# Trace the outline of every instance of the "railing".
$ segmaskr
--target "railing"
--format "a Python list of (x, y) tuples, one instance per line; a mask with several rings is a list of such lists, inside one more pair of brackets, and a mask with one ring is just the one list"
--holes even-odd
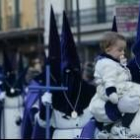
[[(92, 25), (102, 23), (112, 22), (114, 10), (114, 5), (110, 5), (112, 6), (107, 6), (105, 9), (105, 14), (104, 12), (102, 16), (102, 11), (101, 14), (98, 13), (97, 8), (93, 8), (81, 10), (79, 12), (80, 25)], [(21, 27), (21, 23), (22, 15), (20, 14), (16, 14), (18, 15), (8, 16), (0, 20), (0, 24), (3, 29), (3, 26), (7, 28), (6, 29), (20, 28)], [(77, 11), (68, 11), (67, 14), (69, 21), (70, 25), (74, 27), (77, 26)], [(56, 15), (56, 19), (58, 27), (61, 27), (62, 25), (62, 12), (61, 14), (57, 13)]]
[[(6, 26), (7, 29), (20, 28), (21, 18), (21, 14), (18, 14), (13, 16), (8, 16), (5, 18), (6, 22), (5, 20)], [(4, 20), (4, 19), (3, 18), (3, 20)]]
[[(114, 5), (110, 5), (112, 6), (107, 6), (106, 9), (106, 13), (105, 11), (104, 15), (102, 15), (98, 16), (97, 13), (97, 9), (95, 8), (86, 9), (82, 10), (79, 11), (80, 21), (80, 25), (87, 25), (98, 24), (99, 22), (99, 20), (101, 18), (103, 18), (103, 20), (101, 20), (100, 21), (102, 21), (102, 23), (104, 23), (112, 21), (113, 17), (114, 9)], [(71, 26), (76, 26), (77, 24), (77, 11), (68, 11), (67, 13), (68, 19), (69, 17), (69, 22)], [(60, 27), (62, 24), (60, 19), (62, 19), (62, 14), (57, 14), (56, 18), (57, 20), (57, 25)], [(103, 17), (104, 16), (106, 17)]]

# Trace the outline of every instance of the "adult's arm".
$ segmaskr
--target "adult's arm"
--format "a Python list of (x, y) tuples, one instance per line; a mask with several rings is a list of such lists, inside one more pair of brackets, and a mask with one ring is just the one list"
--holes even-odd
[[(140, 70), (137, 64), (138, 62), (140, 64), (138, 60), (140, 59), (135, 60), (137, 59), (134, 58), (132, 59), (128, 62), (127, 66), (129, 69), (131, 73), (132, 79), (132, 81), (140, 84)], [(136, 61), (137, 61), (137, 62), (136, 63)]]

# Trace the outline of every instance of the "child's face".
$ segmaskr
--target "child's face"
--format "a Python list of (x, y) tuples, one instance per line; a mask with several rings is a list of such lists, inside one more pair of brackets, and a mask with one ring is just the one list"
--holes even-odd
[(122, 40), (117, 40), (115, 44), (109, 47), (107, 51), (107, 54), (111, 55), (112, 57), (120, 61), (120, 59), (123, 55), (124, 57), (126, 45), (126, 41)]

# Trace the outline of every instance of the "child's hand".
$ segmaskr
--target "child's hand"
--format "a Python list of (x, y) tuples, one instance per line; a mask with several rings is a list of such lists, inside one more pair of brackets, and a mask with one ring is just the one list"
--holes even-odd
[(128, 65), (127, 64), (127, 60), (123, 54), (121, 57), (120, 55), (120, 63), (124, 66)]
[(118, 97), (117, 93), (113, 92), (115, 93), (110, 94), (109, 97), (109, 102), (110, 100), (113, 104), (117, 104), (118, 102)]

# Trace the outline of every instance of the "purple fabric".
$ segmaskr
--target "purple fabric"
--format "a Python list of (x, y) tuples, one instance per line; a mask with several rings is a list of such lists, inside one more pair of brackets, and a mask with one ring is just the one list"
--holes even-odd
[(122, 115), (119, 110), (116, 104), (114, 104), (109, 101), (107, 101), (105, 105), (105, 109), (106, 113), (109, 118), (110, 119), (115, 122), (115, 121), (119, 120), (122, 116)]
[[(38, 91), (33, 91), (29, 90), (29, 94), (28, 92), (25, 103), (26, 108), (30, 109), (34, 103), (35, 103), (39, 96), (40, 96)], [(40, 85), (36, 82), (34, 81), (32, 81), (29, 86), (38, 86)], [(33, 94), (33, 92), (34, 92), (34, 93)]]
[(93, 139), (94, 137), (95, 130), (96, 128), (96, 124), (95, 120), (90, 120), (84, 127), (81, 134), (80, 138), (83, 139)]
[(136, 56), (139, 55), (140, 49), (140, 10), (139, 8), (139, 13), (137, 27), (137, 33), (135, 41), (135, 44), (133, 46), (133, 51)]
[(31, 137), (33, 126), (31, 121), (29, 112), (27, 113), (28, 112), (24, 112), (24, 116), (22, 124), (21, 128), (22, 127), (21, 129), (22, 133), (21, 131), (22, 139), (30, 139)]
[(113, 32), (117, 32), (118, 31), (117, 26), (116, 17), (115, 15), (113, 19), (112, 30)]
[[(33, 109), (32, 110), (32, 105), (38, 100), (41, 95), (39, 92), (31, 93), (34, 92), (29, 90), (29, 94), (28, 92), (25, 103), (24, 115), (22, 123), (22, 127), (21, 132), (22, 130), (21, 134), (22, 132), (22, 138), (26, 138), (30, 139), (32, 134), (33, 126), (33, 118), (34, 114), (38, 111), (32, 111)], [(34, 81), (33, 80), (30, 84), (30, 86), (35, 86), (40, 85)]]
[(76, 45), (72, 34), (68, 20), (68, 19), (65, 12), (63, 12), (63, 23), (62, 27), (61, 42), (61, 52), (62, 54), (61, 59), (62, 59), (61, 66), (62, 75), (63, 73), (64, 72), (66, 68), (72, 69), (76, 69), (75, 68), (79, 70), (81, 69), (79, 57), (77, 53)]
[(45, 128), (40, 127), (38, 123), (36, 122), (32, 135), (32, 139), (45, 139)]

